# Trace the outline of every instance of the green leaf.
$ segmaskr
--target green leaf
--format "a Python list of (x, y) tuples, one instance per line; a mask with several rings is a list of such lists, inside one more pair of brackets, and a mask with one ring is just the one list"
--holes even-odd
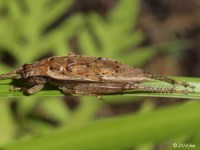
[[(196, 87), (194, 88), (189, 88), (191, 87), (186, 88), (180, 85), (176, 86), (176, 90), (183, 91), (179, 93), (165, 93), (157, 92), (143, 91), (133, 90), (127, 91), (120, 93), (112, 93), (108, 95), (123, 96), (137, 96), (156, 97), (166, 97), (185, 98), (190, 98), (199, 99), (200, 97), (200, 80), (199, 78), (185, 77), (170, 77), (178, 81), (182, 82), (186, 82), (192, 86)], [(21, 96), (25, 96), (22, 92), (16, 91), (18, 92), (14, 91), (8, 90), (13, 88), (10, 85), (10, 80), (1, 80), (0, 83), (0, 97), (6, 97)], [(63, 95), (59, 90), (55, 89), (45, 89), (41, 91), (30, 96), (63, 96)], [(146, 86), (156, 87), (163, 88), (167, 87), (172, 86), (171, 84), (163, 82), (164, 81), (152, 81), (150, 82), (144, 82), (143, 84)], [(183, 90), (186, 90), (190, 93), (186, 94), (185, 94)]]
[(138, 114), (132, 114), (127, 116), (123, 116), (106, 119), (92, 123), (88, 125), (70, 130), (66, 129), (58, 130), (47, 135), (46, 136), (22, 140), (6, 146), (2, 149), (9, 150), (17, 150), (26, 149), (33, 150), (37, 149), (46, 150), (57, 149), (84, 150), (82, 149), (92, 150), (96, 149), (97, 150), (125, 149), (142, 145), (151, 142), (156, 143), (164, 140), (168, 140), (179, 136), (188, 134), (192, 135), (200, 132), (199, 125), (200, 127), (200, 103), (196, 103), (194, 102), (175, 106), (151, 112)]
[(0, 101), (0, 134), (1, 132), (0, 137), (0, 145), (6, 144), (10, 142), (10, 141), (14, 139), (16, 133), (15, 132), (16, 127), (14, 123), (14, 121), (12, 117), (12, 114), (9, 107), (10, 107), (10, 101), (7, 101), (3, 100), (5, 101)]
[(63, 100), (59, 99), (60, 100), (57, 100), (53, 97), (49, 98), (47, 97), (46, 99), (42, 99), (42, 101), (38, 104), (37, 108), (38, 110), (42, 110), (42, 116), (46, 116), (47, 118), (51, 118), (62, 124), (66, 124), (69, 120), (70, 116), (70, 112), (67, 108)]

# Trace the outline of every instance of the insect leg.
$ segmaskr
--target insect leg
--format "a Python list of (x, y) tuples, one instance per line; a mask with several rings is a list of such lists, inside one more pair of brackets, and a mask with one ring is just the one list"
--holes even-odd
[(44, 84), (36, 84), (38, 85), (34, 85), (33, 87), (26, 89), (28, 88), (20, 87), (13, 87), (15, 88), (10, 90), (14, 91), (22, 91), (26, 94), (30, 94), (29, 95), (36, 93), (44, 88)]
[(72, 89), (65, 87), (59, 87), (59, 89), (61, 89), (64, 94), (76, 94), (76, 91), (73, 89)]
[(65, 94), (78, 94), (86, 96), (96, 96), (99, 100), (103, 100), (103, 97), (100, 96), (96, 94), (93, 94), (80, 91), (77, 91), (73, 89), (70, 89), (66, 87), (60, 87), (60, 88), (63, 92)]
[(186, 90), (178, 90), (173, 86), (168, 87), (158, 86), (154, 86), (146, 85), (138, 83), (133, 83), (131, 84), (127, 83), (123, 84), (119, 83), (93, 83), (89, 84), (81, 84), (74, 87), (76, 94), (92, 96), (96, 96), (104, 94), (121, 93), (131, 90), (142, 91), (146, 91), (160, 93), (179, 93), (186, 94), (189, 92)]
[(30, 88), (25, 91), (27, 94), (33, 94), (43, 89), (44, 88), (44, 84), (38, 84)]
[(195, 86), (192, 86), (186, 82), (180, 82), (170, 78), (163, 76), (155, 74), (152, 74), (147, 72), (147, 74), (146, 75), (151, 78), (162, 81), (169, 83), (173, 85), (181, 85), (185, 87), (195, 88), (193, 87)]
[(168, 87), (160, 86), (162, 87), (158, 86), (153, 86), (145, 85), (137, 83), (135, 84), (127, 84), (127, 89), (131, 90), (129, 89), (131, 89), (139, 91), (141, 90), (142, 91), (146, 91), (160, 93), (179, 93), (186, 94), (190, 92), (186, 90), (176, 90), (173, 85), (172, 87), (166, 86)]

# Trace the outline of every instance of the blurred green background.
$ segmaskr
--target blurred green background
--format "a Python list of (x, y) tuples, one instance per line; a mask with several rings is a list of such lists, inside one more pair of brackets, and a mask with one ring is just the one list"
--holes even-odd
[[(85, 55), (99, 57), (108, 57), (130, 65), (143, 68), (149, 71), (163, 75), (198, 76), (200, 75), (199, 67), (200, 63), (200, 47), (199, 43), (200, 37), (200, 2), (197, 0), (186, 1), (188, 0), (115, 0), (0, 0), (0, 73), (5, 73), (25, 63), (29, 63), (46, 57), (58, 55), (66, 55), (70, 52)], [(74, 150), (78, 149), (149, 150), (161, 150), (184, 149), (190, 147), (190, 149), (200, 149), (200, 105), (197, 101), (179, 99), (165, 98), (113, 96), (105, 97), (103, 102), (94, 97), (85, 97), (69, 96), (63, 97), (41, 96), (30, 96), (28, 97), (18, 97), (0, 98), (0, 146), (4, 149), (67, 149)]]

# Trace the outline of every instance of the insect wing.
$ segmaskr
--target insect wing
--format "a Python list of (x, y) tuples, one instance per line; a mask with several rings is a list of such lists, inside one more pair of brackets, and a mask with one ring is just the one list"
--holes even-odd
[(71, 56), (67, 58), (66, 63), (67, 61), (66, 65), (62, 65), (62, 66), (54, 68), (53, 70), (51, 69), (49, 69), (47, 73), (49, 77), (61, 80), (69, 80), (96, 81), (100, 82), (99, 81), (106, 76), (110, 76), (115, 74), (117, 72), (115, 71), (117, 67), (114, 61), (113, 60), (109, 60), (105, 58), (87, 57), (79, 57), (75, 55), (76, 56)]

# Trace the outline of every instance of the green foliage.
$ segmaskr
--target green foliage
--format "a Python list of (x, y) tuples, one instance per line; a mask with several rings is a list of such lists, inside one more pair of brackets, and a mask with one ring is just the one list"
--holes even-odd
[(0, 39), (1, 37), (0, 46), (5, 49), (9, 52), (16, 57), (18, 63), (21, 64), (33, 61), (34, 60), (50, 51), (52, 48), (55, 55), (65, 55), (69, 50), (65, 41), (71, 37), (75, 32), (79, 26), (81, 21), (80, 16), (75, 16), (62, 24), (59, 28), (57, 28), (51, 32), (45, 34), (43, 33), (46, 27), (56, 19), (58, 15), (60, 15), (70, 7), (73, 1), (67, 1), (63, 0), (57, 1), (52, 1), (46, 0), (40, 1), (30, 0), (22, 1), (23, 5), (17, 1), (13, 0), (8, 1), (4, 0), (1, 5), (3, 5), (7, 11), (1, 19), (0, 26)]
[[(98, 120), (96, 114), (100, 107), (109, 103), (125, 103), (136, 99), (129, 96), (153, 96), (191, 98), (199, 98), (199, 79), (191, 78), (184, 78), (176, 77), (175, 79), (182, 81), (187, 81), (196, 86), (195, 93), (186, 94), (154, 94), (138, 92), (124, 93), (125, 96), (113, 96), (107, 97), (105, 102), (99, 101), (94, 97), (82, 97), (77, 108), (73, 110), (62, 101), (61, 93), (57, 90), (44, 90), (32, 96), (26, 97), (20, 92), (13, 92), (9, 91), (10, 85), (10, 80), (0, 81), (0, 146), (6, 149), (58, 149), (59, 147), (65, 149), (81, 149), (85, 148), (90, 149), (117, 149), (128, 148), (137, 146), (139, 150), (146, 142), (148, 148), (152, 147), (158, 142), (165, 140), (175, 140), (183, 141), (183, 134), (186, 139), (192, 135), (194, 137), (191, 141), (195, 142), (200, 141), (199, 134), (194, 134), (194, 130), (199, 133), (199, 104), (195, 103), (182, 106), (178, 105), (164, 110), (154, 111), (154, 103), (144, 103), (139, 114), (132, 114), (128, 116), (122, 116), (94, 122), (94, 119)], [(139, 0), (119, 0), (116, 6), (111, 10), (106, 19), (101, 17), (94, 13), (84, 15), (77, 13), (69, 17), (60, 25), (46, 32), (44, 31), (65, 12), (72, 6), (74, 0), (23, 0), (19, 1), (13, 0), (0, 0), (0, 54), (5, 51), (12, 55), (16, 60), (17, 66), (34, 61), (49, 54), (58, 55), (65, 55), (69, 52), (72, 51), (69, 44), (72, 37), (76, 37), (81, 54), (100, 57), (99, 56), (112, 58), (131, 65), (138, 66), (145, 64), (157, 52), (154, 46), (136, 49), (136, 46), (142, 41), (143, 37), (142, 33), (134, 30), (134, 26), (137, 19), (139, 7)], [(8, 72), (11, 68), (0, 62), (0, 73)], [(43, 117), (50, 118), (58, 123), (56, 126), (42, 120)], [(170, 49), (179, 49), (180, 45), (169, 44)], [(160, 82), (156, 82), (160, 87), (165, 83)], [(22, 138), (21, 140), (13, 142), (17, 138)], [(57, 125), (61, 128), (56, 130)], [(171, 142), (167, 145), (171, 146)]]
[[(155, 49), (151, 48), (148, 48), (135, 51), (130, 51), (132, 47), (138, 44), (143, 38), (142, 34), (137, 31), (133, 31), (134, 26), (133, 25), (138, 15), (139, 1), (137, 0), (134, 1), (128, 0), (124, 1), (120, 1), (117, 5), (111, 12), (108, 16), (107, 20), (103, 20), (99, 15), (93, 14), (86, 16), (85, 19), (86, 29), (81, 32), (79, 36), (80, 40), (81, 51), (85, 54), (96, 56), (100, 56), (112, 58), (128, 64), (138, 66), (143, 64), (150, 58), (155, 54)], [(90, 34), (94, 33), (94, 35)]]
[[(95, 149), (98, 150), (124, 149), (128, 148), (137, 147), (144, 143), (150, 142), (155, 143), (160, 142), (164, 140), (168, 140), (174, 137), (180, 136), (184, 136), (193, 133), (199, 133), (200, 119), (200, 103), (189, 103), (191, 104), (178, 105), (148, 113), (140, 113), (136, 115), (132, 114), (127, 116), (122, 116), (114, 118), (106, 119), (92, 123), (83, 127), (78, 128), (70, 130), (66, 129), (60, 130), (53, 132), (47, 136), (37, 138), (33, 139), (22, 140), (17, 143), (12, 144), (3, 148), (6, 150), (16, 150), (27, 149), (32, 150), (39, 149), (46, 150), (61, 149), (80, 150), (84, 149), (91, 150)], [(173, 147), (173, 142), (169, 142), (169, 148)], [(185, 120), (188, 122), (185, 125)]]

